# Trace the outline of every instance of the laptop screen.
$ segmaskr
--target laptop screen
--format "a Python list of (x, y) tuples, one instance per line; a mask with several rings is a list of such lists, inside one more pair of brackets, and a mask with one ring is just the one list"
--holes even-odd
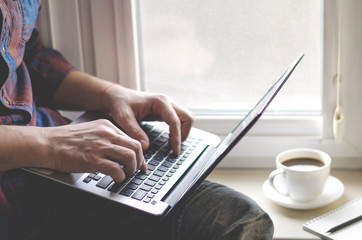
[(219, 146), (216, 151), (213, 157), (205, 168), (206, 172), (212, 171), (213, 167), (209, 170), (210, 166), (216, 166), (231, 150), (239, 141), (248, 132), (261, 116), (265, 110), (285, 83), (296, 67), (301, 60), (305, 54), (301, 54), (295, 61), (286, 71), (280, 78), (268, 91), (263, 97), (256, 105), (246, 116), (234, 129), (224, 140)]

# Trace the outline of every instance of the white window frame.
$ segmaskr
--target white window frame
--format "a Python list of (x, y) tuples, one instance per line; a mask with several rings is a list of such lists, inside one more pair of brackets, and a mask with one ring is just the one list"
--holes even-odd
[[(353, 35), (358, 36), (362, 31), (354, 28), (350, 23), (359, 18), (357, 9), (362, 10), (362, 5), (356, 1), (343, 1), (343, 7), (339, 7), (338, 0), (323, 1), (323, 54), (323, 68), (322, 72), (323, 90), (323, 107), (322, 116), (312, 114), (301, 116), (288, 115), (282, 116), (275, 116), (269, 115), (263, 116), (251, 131), (235, 148), (220, 166), (231, 167), (269, 168), (275, 165), (273, 160), (277, 153), (289, 148), (306, 147), (321, 149), (329, 153), (333, 159), (333, 168), (362, 168), (362, 136), (362, 130), (356, 130), (358, 120), (362, 120), (362, 111), (352, 111), (353, 107), (358, 107), (358, 99), (362, 101), (362, 97), (354, 95), (347, 94), (358, 82), (358, 78), (348, 73), (356, 69), (350, 69), (349, 64), (362, 56), (354, 51), (351, 42), (355, 47), (359, 47)], [(140, 89), (141, 74), (140, 69), (138, 35), (137, 8), (135, 0), (70, 0), (66, 1), (44, 0), (41, 15), (41, 24), (43, 40), (47, 45), (59, 50), (80, 70), (123, 85), (135, 89)], [(348, 120), (344, 140), (338, 144), (334, 139), (332, 129), (332, 122), (336, 100), (335, 77), (337, 73), (338, 46), (343, 54), (340, 60), (343, 79), (348, 79), (342, 81), (342, 102), (348, 103), (346, 114)], [(226, 136), (243, 116), (231, 115), (199, 114), (196, 120), (196, 127), (216, 134), (222, 137)], [(341, 25), (343, 41), (338, 45), (338, 25)], [(338, 22), (338, 17), (342, 11), (342, 25)], [(351, 16), (350, 11), (354, 11)]]

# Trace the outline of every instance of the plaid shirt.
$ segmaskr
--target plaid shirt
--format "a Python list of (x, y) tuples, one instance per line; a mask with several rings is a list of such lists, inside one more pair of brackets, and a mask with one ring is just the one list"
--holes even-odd
[[(35, 26), (41, 0), (0, 0), (0, 108), (0, 125), (6, 125), (56, 126), (69, 123), (49, 104), (56, 90), (68, 73), (74, 69), (64, 58), (61, 54), (53, 49), (47, 49), (40, 43), (38, 30)], [(29, 183), (22, 171), (17, 170), (0, 173), (0, 239), (24, 239), (29, 238), (40, 230), (41, 225), (33, 206), (31, 193), (27, 187)]]

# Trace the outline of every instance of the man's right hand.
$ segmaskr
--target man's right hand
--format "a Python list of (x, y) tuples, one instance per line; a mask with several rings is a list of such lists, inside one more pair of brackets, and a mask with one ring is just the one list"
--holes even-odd
[(126, 177), (133, 175), (138, 168), (143, 171), (147, 171), (147, 166), (143, 156), (142, 147), (139, 141), (134, 140), (128, 136), (108, 120), (101, 119), (89, 122), (78, 124), (55, 127), (43, 128), (43, 136), (45, 141), (43, 154), (44, 162), (44, 167), (64, 172), (101, 172), (112, 177), (115, 181), (119, 182), (123, 181)]

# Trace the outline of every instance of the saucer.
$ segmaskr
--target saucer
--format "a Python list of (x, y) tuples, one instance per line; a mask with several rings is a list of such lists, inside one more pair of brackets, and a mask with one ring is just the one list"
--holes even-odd
[(325, 188), (321, 195), (315, 199), (310, 201), (296, 201), (289, 198), (289, 197), (278, 192), (270, 185), (269, 180), (265, 181), (262, 187), (263, 193), (272, 201), (277, 204), (288, 208), (297, 209), (312, 209), (321, 207), (329, 204), (335, 201), (341, 197), (344, 191), (344, 185), (340, 180), (333, 176), (329, 176), (327, 180)]

